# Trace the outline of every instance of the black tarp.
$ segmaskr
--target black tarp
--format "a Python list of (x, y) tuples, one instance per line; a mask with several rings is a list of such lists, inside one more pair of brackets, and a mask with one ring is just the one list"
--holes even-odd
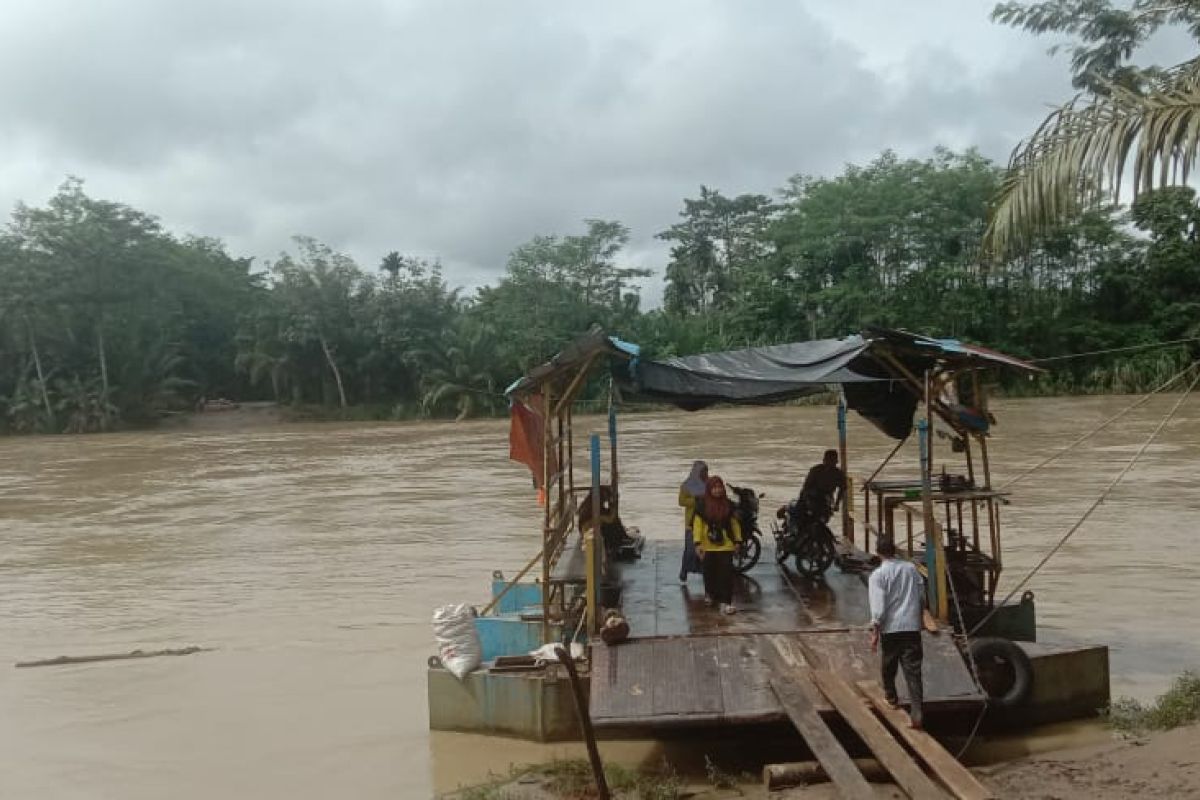
[(823, 391), (831, 384), (874, 382), (881, 379), (854, 371), (850, 366), (870, 345), (860, 335), (843, 338), (785, 344), (654, 360), (635, 360), (628, 367), (618, 366), (617, 372), (623, 395), (652, 401), (667, 402), (694, 411), (718, 403), (763, 404), (777, 402)]
[(508, 388), (509, 396), (529, 392), (598, 356), (609, 356), (615, 382), (623, 399), (668, 403), (692, 411), (718, 404), (770, 404), (817, 393), (840, 385), (848, 406), (892, 438), (905, 439), (911, 432), (918, 399), (912, 390), (897, 379), (896, 364), (909, 374), (919, 376), (937, 365), (959, 368), (1000, 368), (1029, 373), (1042, 371), (1014, 357), (952, 339), (936, 339), (900, 331), (873, 328), (861, 335), (652, 360), (640, 358), (640, 348), (608, 336), (597, 327)]
[(869, 354), (871, 342), (856, 334), (842, 339), (819, 340), (655, 360), (638, 360), (615, 367), (623, 398), (670, 403), (686, 410), (697, 410), (721, 403), (745, 405), (774, 403), (818, 393), (840, 384), (844, 391), (847, 405), (892, 438), (903, 439), (909, 435), (916, 406), (915, 396), (897, 383)]

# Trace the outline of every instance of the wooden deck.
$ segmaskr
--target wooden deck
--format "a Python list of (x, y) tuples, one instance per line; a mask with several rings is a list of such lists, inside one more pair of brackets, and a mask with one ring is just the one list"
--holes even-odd
[[(836, 673), (850, 682), (878, 679), (878, 656), (870, 652), (865, 626), (869, 617), (864, 579), (831, 569), (824, 584), (809, 582), (775, 565), (773, 548), (765, 545), (762, 562), (734, 590), (739, 613), (728, 617), (704, 605), (700, 576), (691, 576), (686, 586), (679, 585), (679, 544), (647, 541), (642, 560), (621, 566), (622, 606), (631, 627), (631, 640), (611, 648), (597, 642), (592, 649), (590, 714), (597, 728), (636, 727), (647, 730), (730, 723), (745, 724), (782, 721), (787, 718), (770, 685), (770, 672), (762, 657), (771, 635), (777, 634), (801, 665)], [(976, 707), (981, 699), (951, 638), (926, 634), (924, 668), (926, 708)], [(831, 715), (836, 711), (822, 695), (811, 698), (819, 713)], [(905, 690), (902, 678), (898, 685), (903, 699)]]

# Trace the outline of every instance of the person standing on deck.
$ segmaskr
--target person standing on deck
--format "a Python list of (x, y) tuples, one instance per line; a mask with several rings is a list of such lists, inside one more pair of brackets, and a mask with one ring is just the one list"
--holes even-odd
[(922, 642), (921, 637), (924, 594), (923, 580), (915, 565), (908, 561), (896, 558), (896, 550), (893, 538), (881, 535), (877, 540), (876, 551), (883, 563), (871, 574), (869, 581), (869, 598), (871, 617), (871, 648), (874, 653), (882, 640), (882, 682), (887, 702), (894, 708), (899, 706), (896, 683), (897, 668), (902, 666), (910, 700), (910, 717), (912, 728), (923, 728)]
[(684, 508), (684, 538), (681, 569), (678, 577), (682, 583), (686, 583), (689, 574), (702, 572), (701, 563), (693, 538), (692, 526), (698, 504), (702, 503), (708, 477), (708, 466), (704, 461), (698, 460), (693, 463), (689, 476), (680, 486), (678, 504)]
[(813, 466), (809, 471), (800, 492), (801, 497), (809, 502), (811, 510), (821, 516), (825, 522), (840, 505), (844, 491), (846, 478), (844, 472), (838, 467), (839, 455), (837, 449), (830, 449), (825, 451), (822, 463)]
[(701, 559), (705, 590), (705, 602), (709, 605), (716, 604), (724, 614), (734, 614), (737, 610), (732, 601), (734, 574), (733, 560), (734, 552), (742, 537), (739, 523), (732, 513), (732, 507), (726, 495), (725, 485), (720, 477), (712, 476), (707, 479), (705, 495), (693, 518), (693, 538)]

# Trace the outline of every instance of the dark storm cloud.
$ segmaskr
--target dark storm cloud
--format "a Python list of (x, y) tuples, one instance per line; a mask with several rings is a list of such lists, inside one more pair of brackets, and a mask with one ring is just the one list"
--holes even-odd
[(369, 268), (389, 249), (443, 258), (455, 282), (494, 280), (511, 248), (534, 234), (577, 231), (583, 217), (619, 218), (634, 229), (634, 254), (657, 268), (664, 252), (652, 235), (672, 223), (683, 200), (703, 183), (732, 192), (773, 190), (794, 173), (827, 174), (891, 147), (906, 155), (926, 155), (935, 144), (973, 145), (1000, 159), (1067, 88), (1066, 66), (1042, 55), (1045, 45), (988, 24), (986, 2), (857, 3), (715, 2), (570, 4), (551, 2), (243, 2), (169, 3), (156, 0), (90, 2), (5, 3), (0, 18), (0, 202), (42, 202), (67, 173), (86, 178), (90, 191), (158, 213), (171, 228), (226, 238), (234, 252), (272, 257), (294, 233), (310, 234), (350, 252)]

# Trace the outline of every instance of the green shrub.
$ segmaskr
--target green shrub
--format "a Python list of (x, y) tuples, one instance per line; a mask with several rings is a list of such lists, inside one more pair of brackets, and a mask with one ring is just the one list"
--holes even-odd
[(1107, 713), (1111, 725), (1118, 730), (1127, 733), (1138, 733), (1150, 730), (1167, 730), (1200, 721), (1200, 674), (1188, 670), (1175, 679), (1171, 687), (1151, 704), (1145, 704), (1128, 697), (1120, 698), (1111, 705)]

